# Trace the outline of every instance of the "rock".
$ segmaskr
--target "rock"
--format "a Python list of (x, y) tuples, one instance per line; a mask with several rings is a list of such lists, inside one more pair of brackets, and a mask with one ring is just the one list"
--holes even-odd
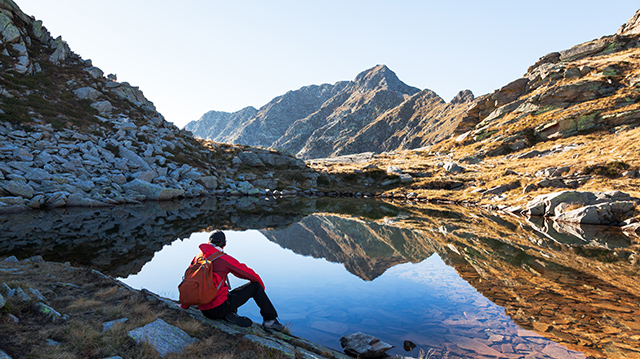
[(238, 153), (238, 158), (245, 164), (249, 166), (256, 167), (264, 167), (265, 165), (255, 153), (246, 151), (245, 151)]
[(0, 13), (0, 28), (3, 29), (1, 33), (3, 42), (8, 43), (13, 43), (19, 40), (21, 35), (19, 30), (14, 24), (11, 19), (4, 13)]
[(63, 319), (63, 316), (58, 312), (49, 306), (41, 302), (39, 302), (34, 305), (35, 309), (40, 313), (53, 322)]
[(95, 109), (99, 112), (99, 114), (103, 116), (107, 116), (111, 114), (113, 110), (113, 106), (109, 101), (103, 100), (105, 101), (98, 101), (91, 104), (91, 107)]
[(56, 65), (62, 65), (69, 56), (71, 52), (67, 43), (59, 36), (59, 37), (54, 40), (52, 46), (55, 50), (53, 54), (49, 57), (49, 61)]
[(27, 302), (31, 301), (31, 298), (26, 294), (22, 288), (18, 287), (15, 290), (14, 295), (16, 296), (18, 300), (23, 302)]
[(147, 171), (142, 171), (134, 173), (132, 177), (146, 182), (152, 182), (153, 180), (154, 179), (158, 177), (157, 171), (149, 170)]
[(243, 336), (246, 338), (265, 347), (278, 351), (291, 358), (295, 357), (295, 348), (291, 345), (287, 343), (281, 342), (267, 338), (261, 337), (251, 334)]
[(132, 164), (137, 167), (141, 168), (143, 170), (148, 171), (152, 170), (149, 164), (134, 152), (128, 149), (123, 146), (119, 146), (119, 153), (120, 157), (128, 160), (130, 164)]
[(94, 101), (102, 95), (103, 94), (99, 91), (91, 87), (83, 87), (72, 91), (79, 99), (84, 100), (89, 100)]
[(400, 182), (405, 184), (408, 183), (412, 183), (413, 181), (413, 177), (409, 174), (403, 173), (399, 175)]
[(407, 340), (406, 339), (403, 343), (403, 347), (405, 351), (412, 351), (415, 347), (416, 349), (416, 344), (411, 341)]
[(446, 162), (443, 166), (444, 169), (449, 173), (457, 174), (460, 173), (464, 172), (465, 170), (464, 168), (458, 165), (454, 162), (450, 161), (451, 162)]
[(171, 353), (180, 353), (189, 345), (197, 341), (195, 338), (190, 337), (187, 333), (180, 329), (167, 323), (161, 319), (157, 319), (156, 321), (139, 328), (129, 331), (128, 335), (139, 344), (145, 341), (159, 352), (161, 358)]
[(29, 294), (30, 294), (35, 297), (38, 301), (45, 302), (46, 304), (47, 300), (46, 299), (38, 289), (34, 288), (28, 288), (27, 290)]
[(621, 26), (617, 32), (618, 35), (631, 35), (640, 34), (640, 8), (626, 23)]
[(551, 216), (555, 214), (554, 211), (556, 206), (561, 203), (586, 204), (596, 200), (596, 196), (592, 192), (570, 191), (561, 191), (537, 196), (526, 205), (526, 211), (529, 215), (536, 216)]
[(168, 200), (184, 196), (185, 191), (181, 189), (172, 189), (140, 180), (141, 179), (136, 179), (122, 185), (122, 188), (126, 191), (132, 191), (144, 195), (147, 199), (152, 200), (161, 201)]
[(378, 339), (370, 335), (365, 334), (361, 332), (358, 332), (342, 337), (340, 339), (341, 345), (346, 353), (363, 359), (370, 358), (381, 358), (386, 356), (386, 351), (394, 347), (393, 346)]
[(537, 157), (541, 155), (543, 153), (537, 150), (533, 150), (515, 156), (515, 158), (520, 159), (527, 159)]
[(15, 263), (19, 262), (16, 256), (12, 255), (12, 256), (6, 258), (1, 262), (10, 263)]
[(209, 189), (216, 189), (218, 186), (218, 178), (215, 176), (203, 176), (197, 181), (201, 184), (206, 188)]
[(498, 195), (511, 190), (519, 187), (520, 185), (519, 181), (513, 181), (513, 182), (506, 184), (501, 185), (488, 189), (483, 192), (482, 193), (486, 195)]
[(10, 181), (1, 186), (4, 190), (15, 196), (22, 197), (28, 199), (32, 198), (34, 194), (34, 189), (29, 185), (27, 183), (15, 180)]
[(586, 224), (607, 225), (618, 225), (625, 219), (633, 215), (633, 212), (635, 208), (635, 202), (629, 201), (619, 202), (604, 203), (596, 205), (591, 205), (579, 208), (574, 210), (561, 213), (553, 218), (557, 221)]
[(398, 176), (404, 173), (403, 172), (400, 168), (399, 168), (395, 166), (389, 166), (387, 169), (387, 174), (391, 174), (398, 175)]
[(102, 332), (104, 332), (110, 329), (115, 325), (119, 323), (124, 323), (128, 321), (128, 318), (123, 318), (119, 319), (103, 323), (103, 328)]

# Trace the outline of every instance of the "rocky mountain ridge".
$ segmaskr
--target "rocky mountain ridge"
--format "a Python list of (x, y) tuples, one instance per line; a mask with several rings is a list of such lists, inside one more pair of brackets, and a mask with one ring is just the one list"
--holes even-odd
[[(126, 203), (139, 203), (145, 200), (164, 200), (213, 194), (255, 194), (277, 189), (286, 189), (286, 173), (290, 168), (297, 178), (309, 179), (298, 173), (305, 168), (304, 162), (275, 151), (239, 146), (223, 146), (196, 140), (187, 132), (166, 121), (139, 89), (125, 82), (120, 83), (111, 75), (105, 77), (103, 71), (73, 52), (62, 38), (53, 39), (41, 22), (23, 13), (12, 0), (1, 0), (0, 5), (0, 158), (0, 212), (68, 206), (107, 206)], [(253, 168), (264, 168), (265, 164), (272, 166), (269, 172), (258, 175), (251, 173)]]
[[(301, 158), (317, 158), (370, 151), (379, 152), (404, 148), (414, 143), (426, 143), (433, 139), (423, 141), (413, 138), (419, 129), (432, 120), (437, 124), (449, 118), (459, 116), (459, 108), (466, 108), (473, 95), (467, 90), (460, 93), (451, 103), (447, 104), (430, 90), (421, 91), (404, 83), (385, 65), (378, 65), (357, 75), (353, 81), (343, 81), (332, 85), (308, 86), (276, 98), (261, 108), (253, 118), (245, 118), (245, 124), (238, 124), (239, 112), (218, 117), (214, 124), (209, 124), (210, 114), (186, 125), (185, 129), (193, 132), (195, 136), (220, 142), (248, 144), (282, 149), (295, 154)], [(427, 111), (408, 108), (423, 102), (425, 98), (434, 101)], [(402, 118), (391, 123), (386, 116), (398, 116)], [(398, 109), (394, 115), (386, 115), (391, 109)], [(228, 133), (230, 128), (235, 128), (235, 134)], [(401, 136), (401, 140), (387, 138)], [(400, 104), (412, 103), (400, 108)], [(383, 134), (378, 128), (384, 128)]]

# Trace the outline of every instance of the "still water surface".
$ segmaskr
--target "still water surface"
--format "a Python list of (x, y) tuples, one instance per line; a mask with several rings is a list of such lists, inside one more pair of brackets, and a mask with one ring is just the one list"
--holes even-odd
[[(390, 353), (417, 357), (419, 351), (435, 350), (435, 358), (585, 358), (640, 358), (640, 281), (638, 277), (638, 241), (603, 227), (573, 226), (456, 207), (357, 200), (265, 200), (253, 198), (221, 199), (210, 198), (103, 209), (71, 209), (0, 216), (0, 256), (15, 255), (22, 258), (41, 254), (45, 259), (98, 269), (129, 284), (176, 300), (177, 287), (188, 263), (215, 228), (223, 229), (229, 238), (225, 251), (256, 270), (261, 275), (282, 322), (290, 324), (292, 333), (339, 350), (339, 337), (360, 330), (396, 346)], [(249, 302), (239, 313), (261, 323), (257, 307)], [(418, 344), (418, 348), (408, 354), (401, 347), (406, 339)], [(230, 276), (232, 287), (245, 282)]]
[[(267, 287), (267, 292), (279, 311), (281, 321), (290, 325), (292, 333), (334, 348), (339, 348), (338, 337), (359, 331), (366, 332), (395, 345), (399, 348), (404, 340), (438, 347), (454, 336), (465, 336), (470, 327), (459, 323), (474, 323), (494, 335), (508, 337), (516, 335), (519, 327), (504, 313), (504, 309), (492, 303), (459, 276), (452, 267), (447, 266), (436, 253), (419, 263), (408, 263), (396, 265), (372, 281), (366, 281), (348, 272), (342, 264), (297, 254), (270, 241), (257, 230), (241, 232), (227, 231), (228, 244), (225, 251), (251, 267), (260, 274)], [(143, 288), (177, 300), (177, 287), (186, 266), (198, 249), (198, 245), (207, 241), (209, 233), (195, 233), (185, 240), (178, 240), (162, 249), (136, 274), (122, 280), (135, 288)], [(238, 313), (261, 323), (258, 307), (252, 301), (241, 308)], [(246, 283), (230, 275), (232, 288)], [(400, 354), (403, 350), (394, 350)]]

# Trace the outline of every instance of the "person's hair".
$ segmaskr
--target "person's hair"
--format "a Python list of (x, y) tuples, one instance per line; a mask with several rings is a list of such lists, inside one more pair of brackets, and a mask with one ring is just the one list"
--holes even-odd
[(209, 243), (222, 248), (226, 245), (226, 238), (225, 234), (221, 231), (220, 230), (216, 230), (210, 235), (209, 239)]

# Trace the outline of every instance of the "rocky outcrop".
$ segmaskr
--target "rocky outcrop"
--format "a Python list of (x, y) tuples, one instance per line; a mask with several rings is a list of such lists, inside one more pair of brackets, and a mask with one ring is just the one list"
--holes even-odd
[(622, 225), (626, 219), (633, 217), (635, 207), (639, 200), (619, 191), (605, 192), (567, 191), (563, 191), (541, 195), (536, 197), (526, 205), (525, 211), (528, 215), (552, 217), (557, 221), (587, 224), (612, 225)]

